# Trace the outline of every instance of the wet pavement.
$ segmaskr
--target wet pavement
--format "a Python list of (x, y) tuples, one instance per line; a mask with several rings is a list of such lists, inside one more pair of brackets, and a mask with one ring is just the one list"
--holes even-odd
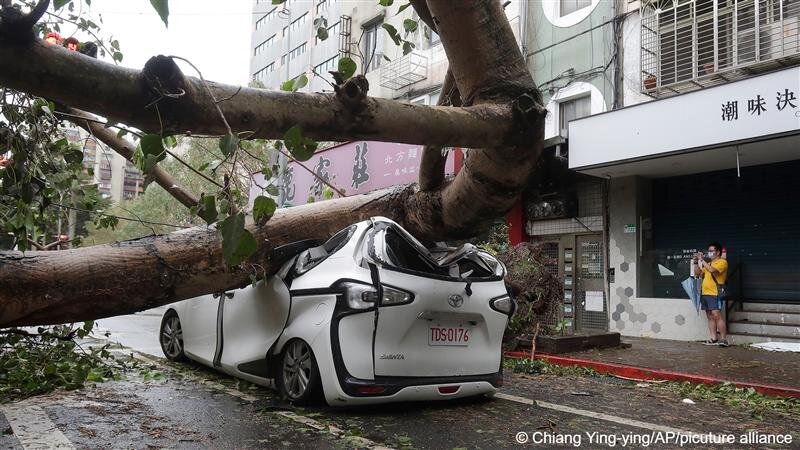
[(788, 352), (776, 352), (741, 346), (733, 346), (725, 348), (716, 346), (706, 346), (698, 342), (691, 342), (655, 339), (624, 337), (623, 343), (630, 344), (630, 348), (621, 347), (604, 349), (599, 349), (563, 354), (572, 357), (639, 367), (708, 376), (725, 380), (792, 387), (800, 389), (800, 353)]
[[(648, 448), (678, 448), (680, 436), (731, 433), (738, 438), (749, 433), (777, 436), (789, 434), (792, 443), (772, 446), (776, 448), (800, 448), (800, 418), (776, 411), (765, 411), (759, 416), (745, 406), (732, 406), (713, 400), (684, 404), (682, 397), (657, 384), (637, 383), (610, 377), (505, 374), (505, 385), (495, 398), (477, 398), (446, 402), (411, 403), (349, 408), (312, 407), (298, 408), (283, 402), (274, 391), (243, 382), (195, 364), (173, 364), (139, 350), (134, 353), (148, 368), (148, 380), (157, 372), (160, 379), (145, 381), (142, 372), (132, 372), (123, 380), (92, 385), (79, 391), (58, 392), (0, 406), (0, 449), (82, 448), (196, 448), (223, 449), (280, 448), (338, 449), (343, 448), (453, 449), (460, 448), (573, 448), (578, 444), (584, 448), (642, 448), (646, 439), (673, 439), (666, 442), (649, 443)], [(144, 349), (158, 349), (155, 335), (161, 314), (152, 313), (100, 321), (100, 327), (114, 327), (111, 336)], [(761, 448), (765, 445), (713, 445), (709, 443), (685, 446), (689, 448)]]
[[(524, 446), (548, 448), (573, 446), (550, 442), (533, 445), (529, 439), (581, 439), (581, 445), (590, 448), (609, 448), (589, 441), (589, 436), (646, 436), (670, 430), (685, 433), (733, 433), (738, 436), (749, 431), (770, 434), (794, 433), (792, 439), (798, 443), (798, 418), (768, 412), (761, 421), (744, 408), (736, 409), (714, 402), (681, 403), (681, 397), (650, 385), (643, 387), (609, 377), (507, 375), (502, 394), (494, 398), (467, 399), (451, 402), (391, 404), (374, 407), (342, 408), (296, 408), (282, 402), (273, 391), (233, 380), (193, 365), (155, 363), (167, 379), (147, 382), (134, 375), (123, 381), (98, 384), (79, 391), (59, 392), (0, 407), (5, 415), (20, 416), (20, 410), (29, 410), (26, 415), (54, 425), (69, 445), (55, 448), (203, 448), (226, 449), (255, 448), (398, 448), (519, 448), (519, 433), (525, 433), (529, 440)], [(49, 429), (30, 418), (27, 423), (40, 427), (11, 434), (8, 423), (0, 419), (0, 449), (47, 448)], [(650, 445), (654, 448), (677, 448), (675, 442)], [(40, 446), (31, 445), (31, 434), (37, 434)], [(702, 445), (690, 448), (722, 448)], [(526, 405), (526, 399), (540, 402)]]

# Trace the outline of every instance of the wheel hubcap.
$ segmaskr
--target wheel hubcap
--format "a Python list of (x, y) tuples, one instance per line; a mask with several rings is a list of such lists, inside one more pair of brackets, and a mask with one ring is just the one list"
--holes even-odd
[(306, 391), (311, 378), (312, 369), (310, 348), (303, 341), (294, 341), (287, 350), (283, 362), (283, 383), (286, 393), (290, 398), (295, 399), (301, 397)]
[(172, 316), (165, 322), (160, 335), (160, 342), (165, 354), (170, 358), (174, 358), (180, 355), (182, 351), (182, 332), (180, 322), (178, 316)]

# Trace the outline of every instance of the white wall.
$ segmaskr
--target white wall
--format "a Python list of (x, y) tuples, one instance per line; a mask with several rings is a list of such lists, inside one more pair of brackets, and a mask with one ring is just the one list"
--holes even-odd
[[(614, 282), (610, 283), (609, 308), (609, 331), (615, 331), (625, 336), (646, 337), (679, 340), (703, 340), (708, 338), (705, 314), (697, 312), (689, 299), (641, 298), (637, 296), (637, 279), (639, 240), (642, 230), (638, 219), (640, 215), (639, 209), (643, 207), (639, 189), (648, 181), (634, 177), (611, 179), (608, 199), (610, 207), (609, 234), (609, 268), (613, 268), (615, 273)], [(625, 233), (626, 224), (637, 224), (636, 233)]]

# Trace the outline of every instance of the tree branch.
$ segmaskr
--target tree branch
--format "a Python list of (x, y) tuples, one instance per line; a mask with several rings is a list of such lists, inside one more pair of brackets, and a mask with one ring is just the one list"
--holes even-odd
[(0, 85), (73, 106), (149, 132), (161, 133), (162, 127), (155, 109), (146, 107), (157, 102), (165, 133), (228, 134), (228, 129), (218, 120), (217, 104), (235, 132), (249, 131), (252, 138), (282, 138), (286, 130), (300, 123), (306, 137), (322, 141), (343, 141), (359, 139), (416, 144), (475, 147), (526, 142), (513, 125), (513, 112), (509, 104), (488, 104), (466, 108), (447, 108), (408, 104), (386, 99), (368, 97), (357, 113), (353, 113), (332, 93), (296, 93), (237, 87), (207, 81), (214, 98), (232, 98), (218, 104), (210, 96), (199, 79), (182, 75), (170, 58), (162, 57), (151, 58), (144, 71), (115, 66), (40, 40), (21, 45), (0, 40)]
[[(68, 114), (67, 118), (76, 125), (84, 129), (110, 148), (124, 157), (128, 161), (133, 162), (133, 158), (135, 151), (133, 144), (124, 139), (119, 137), (113, 132), (99, 123), (96, 117), (86, 112), (72, 108), (65, 108)], [(156, 183), (158, 184), (183, 205), (189, 208), (197, 205), (199, 200), (192, 194), (187, 191), (182, 187), (177, 185), (172, 176), (159, 166), (155, 166), (150, 174)]]
[[(250, 282), (247, 263), (231, 270), (225, 266), (220, 235), (211, 227), (197, 227), (167, 234), (102, 245), (57, 251), (0, 252), (0, 279), (4, 281), (0, 294), (0, 327), (61, 323), (67, 321), (79, 321), (130, 313), (204, 294), (239, 288)], [(413, 186), (401, 186), (396, 188), (277, 210), (271, 220), (263, 225), (247, 224), (259, 244), (259, 250), (248, 262), (262, 266), (268, 272), (278, 269), (270, 265), (270, 253), (275, 247), (302, 239), (324, 239), (355, 222), (377, 215), (382, 215), (402, 221), (405, 201), (413, 191)]]
[[(419, 185), (421, 191), (432, 191), (441, 187), (444, 182), (445, 178), (446, 155), (442, 153), (442, 147), (430, 146), (425, 146), (422, 154), (419, 172)], [(437, 103), (441, 106), (460, 106), (460, 97), (454, 82), (452, 72), (448, 69), (442, 85), (441, 93)]]

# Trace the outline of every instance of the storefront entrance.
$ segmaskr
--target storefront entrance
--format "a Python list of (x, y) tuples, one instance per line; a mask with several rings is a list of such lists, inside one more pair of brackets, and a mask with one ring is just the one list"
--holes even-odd
[(679, 283), (688, 276), (691, 250), (704, 250), (710, 241), (720, 241), (727, 250), (731, 282), (735, 297), (748, 301), (800, 302), (800, 202), (797, 197), (800, 190), (800, 160), (742, 168), (739, 178), (735, 169), (653, 180), (652, 225), (653, 234), (651, 258), (642, 268), (651, 272), (641, 280), (652, 279), (652, 295), (656, 297), (686, 297)]

